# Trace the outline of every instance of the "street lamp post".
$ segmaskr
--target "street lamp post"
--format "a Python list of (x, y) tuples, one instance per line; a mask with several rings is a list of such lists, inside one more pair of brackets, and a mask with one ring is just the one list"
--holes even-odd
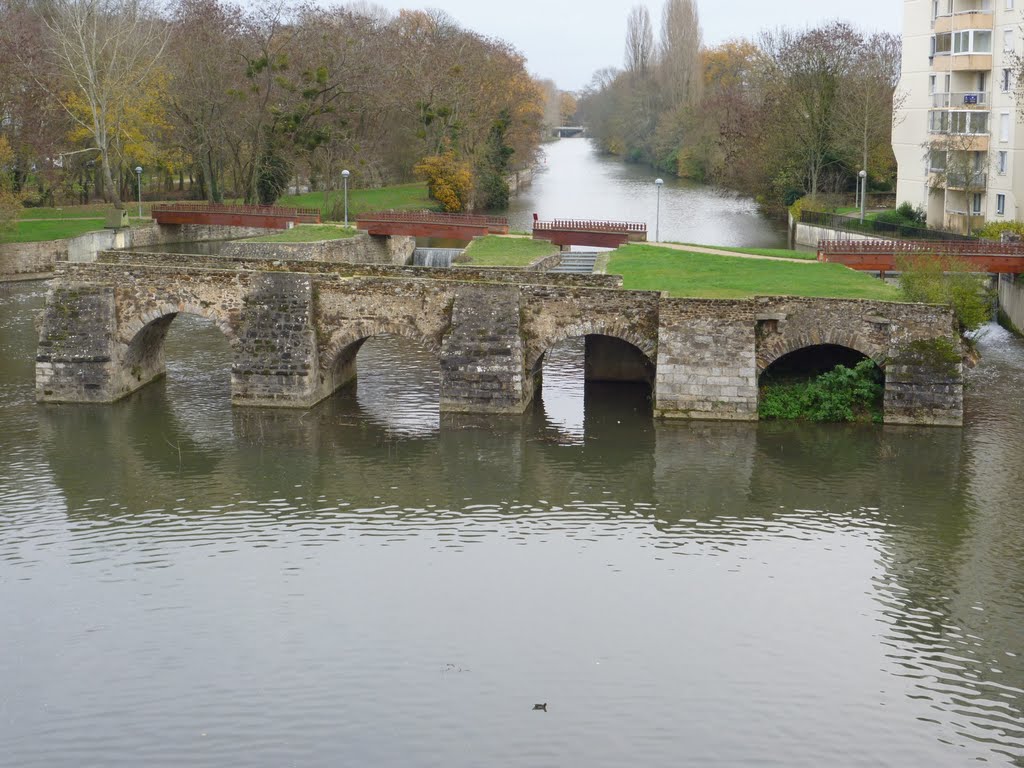
[(861, 169), (858, 174), (860, 182), (859, 186), (861, 190), (860, 195), (860, 222), (863, 224), (865, 216), (866, 200), (866, 178), (867, 174), (865, 169)]
[(137, 176), (138, 204), (138, 215), (141, 219), (142, 215), (141, 186), (141, 176), (143, 169), (141, 166), (136, 166), (136, 168), (134, 169)]
[(665, 181), (661, 178), (656, 178), (654, 183), (656, 187), (657, 193), (656, 216), (656, 225), (655, 242), (660, 242), (660, 190)]
[(348, 181), (350, 174), (350, 170), (344, 169), (342, 173), (344, 192), (344, 226), (348, 228)]

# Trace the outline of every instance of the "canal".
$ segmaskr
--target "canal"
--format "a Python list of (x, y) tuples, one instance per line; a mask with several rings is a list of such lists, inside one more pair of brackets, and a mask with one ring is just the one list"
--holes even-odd
[[(582, 342), (569, 342), (548, 353), (541, 392), (522, 418), (441, 417), (437, 359), (415, 344), (384, 336), (367, 342), (358, 354), (359, 381), (309, 412), (230, 407), (228, 343), (212, 323), (183, 315), (173, 322), (167, 341), (168, 377), (113, 406), (37, 406), (33, 392), (34, 318), (44, 303), (45, 283), (0, 284), (0, 766), (473, 766), (787, 766), (1024, 765), (1024, 343), (991, 325), (981, 339), (982, 362), (968, 374), (965, 429), (655, 422), (644, 388), (584, 385)], [(767, 245), (773, 228), (741, 201), (713, 236), (691, 238), (684, 214), (662, 234), (667, 239)], [(521, 210), (581, 216), (542, 174)], [(589, 215), (645, 219), (637, 209), (594, 211)], [(588, 143), (562, 141), (568, 152), (583, 152)]]
[(743, 247), (787, 247), (786, 224), (769, 220), (760, 214), (754, 200), (724, 190), (666, 177), (659, 194), (654, 182), (658, 174), (647, 166), (627, 163), (599, 152), (591, 139), (561, 139), (544, 145), (542, 161), (531, 185), (512, 198), (508, 215), (513, 230), (531, 230), (534, 211), (541, 219), (570, 218), (637, 221), (647, 223), (649, 238), (653, 241), (657, 230), (662, 240), (669, 241)]

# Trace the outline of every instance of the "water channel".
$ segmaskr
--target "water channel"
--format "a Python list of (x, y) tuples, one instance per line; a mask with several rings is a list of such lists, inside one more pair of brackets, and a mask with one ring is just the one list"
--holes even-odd
[(965, 429), (654, 422), (644, 389), (583, 385), (582, 343), (571, 341), (547, 354), (541, 395), (521, 419), (441, 418), (437, 359), (412, 343), (380, 336), (359, 351), (359, 382), (309, 412), (231, 408), (229, 401), (230, 350), (219, 330), (205, 320), (179, 316), (168, 335), (168, 378), (113, 406), (36, 406), (33, 393), (34, 317), (44, 301), (45, 283), (0, 284), (0, 766), (678, 766), (901, 766), (1024, 765), (1024, 344), (993, 325), (981, 340), (982, 362), (969, 374)]

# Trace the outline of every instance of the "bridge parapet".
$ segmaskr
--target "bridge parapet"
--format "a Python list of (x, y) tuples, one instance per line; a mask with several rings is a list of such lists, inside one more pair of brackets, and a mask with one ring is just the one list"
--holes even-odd
[(429, 237), (467, 240), (489, 234), (509, 234), (509, 224), (507, 218), (501, 217), (422, 211), (387, 211), (357, 214), (356, 227), (375, 236), (386, 236), (401, 235), (417, 237)]
[(840, 263), (857, 270), (888, 272), (899, 270), (897, 260), (904, 257), (929, 257), (956, 258), (974, 266), (979, 272), (1017, 274), (1024, 273), (1024, 244), (982, 241), (870, 240), (824, 240), (818, 244), (817, 261)]

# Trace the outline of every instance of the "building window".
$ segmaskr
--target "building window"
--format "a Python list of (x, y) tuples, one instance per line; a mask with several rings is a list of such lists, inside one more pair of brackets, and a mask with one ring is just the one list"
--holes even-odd
[(1003, 33), (1003, 50), (1007, 52), (1012, 52), (1014, 49), (1014, 37), (1013, 28), (1005, 29)]
[(1004, 150), (998, 151), (997, 160), (997, 173), (1004, 176), (1007, 172), (1008, 164), (1008, 152)]
[(1005, 214), (1005, 194), (996, 194), (996, 213), (1001, 216)]
[(982, 207), (982, 193), (974, 193), (972, 199), (972, 213), (976, 215), (981, 213)]
[(1014, 7), (1014, 0), (1006, 0), (1005, 3), (1005, 9), (1008, 10), (1012, 10)]
[(934, 73), (929, 76), (929, 94), (932, 95), (935, 93), (936, 83), (936, 79), (937, 77)]
[(1011, 85), (1011, 68), (1002, 68), (1001, 74), (1000, 87), (1002, 92), (1009, 92)]
[[(992, 49), (992, 32), (987, 30), (965, 30), (953, 33), (952, 50), (954, 54), (991, 53)], [(937, 38), (942, 37), (940, 34)]]
[(1010, 124), (1010, 114), (1007, 112), (1000, 113), (999, 142), (1009, 142)]

